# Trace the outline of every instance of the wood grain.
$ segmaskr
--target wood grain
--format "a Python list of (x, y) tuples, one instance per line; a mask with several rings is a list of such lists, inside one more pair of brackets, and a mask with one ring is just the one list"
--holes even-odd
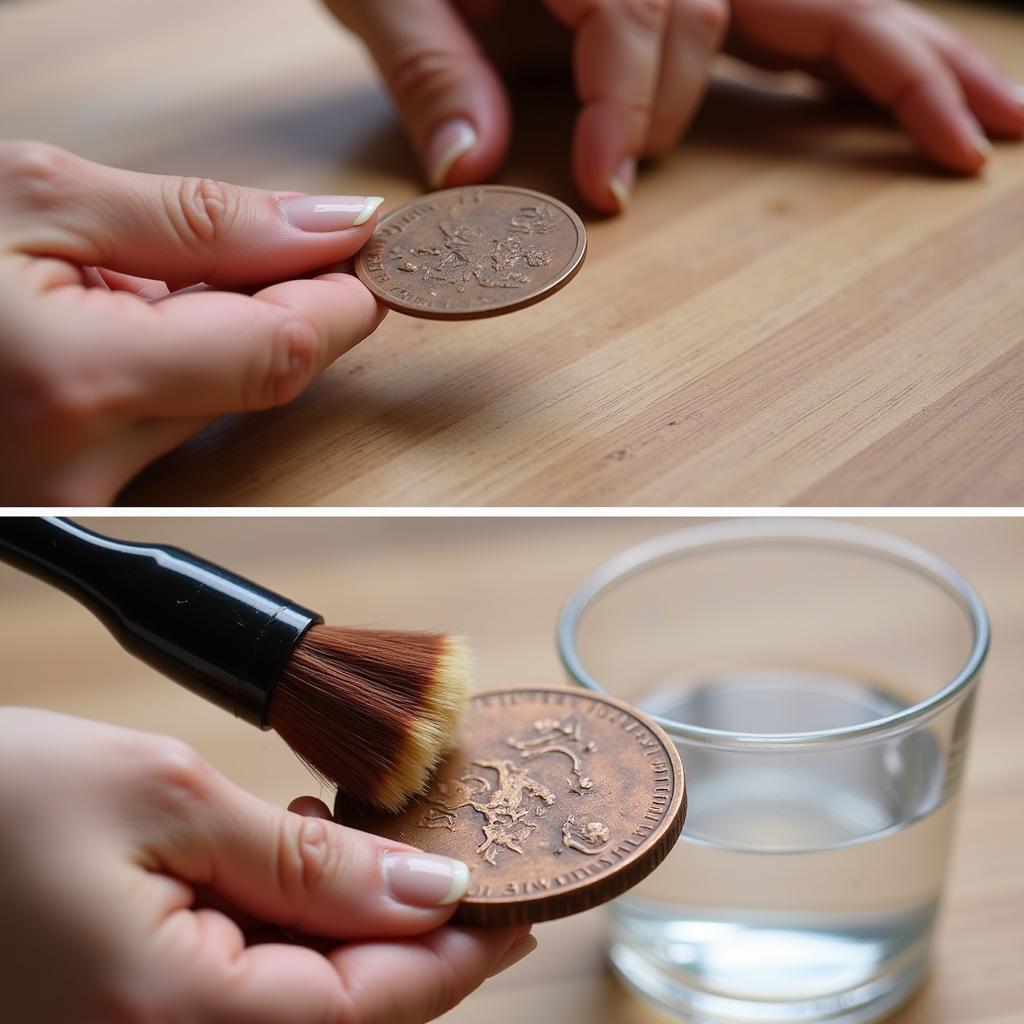
[[(563, 681), (551, 634), (558, 608), (575, 584), (596, 565), (624, 547), (679, 525), (663, 520), (256, 519), (90, 520), (89, 525), (121, 536), (176, 544), (223, 563), (321, 611), (334, 623), (458, 629), (473, 637), (481, 687)], [(1024, 826), (1020, 811), (1024, 780), (1024, 694), (1019, 673), (1024, 657), (1024, 612), (1019, 589), (1024, 573), (1024, 520), (942, 519), (871, 521), (875, 525), (924, 545), (949, 562), (977, 587), (991, 614), (994, 642), (981, 686), (951, 874), (929, 985), (895, 1020), (899, 1024), (1021, 1024), (1024, 1012), (1020, 967), (1024, 950)], [(56, 592), (0, 566), (0, 704), (30, 704), (180, 736), (241, 785), (277, 805), (317, 788), (275, 735), (259, 732), (168, 683), (127, 657), (84, 610)], [(600, 910), (536, 927), (541, 951), (487, 984), (444, 1018), (446, 1024), (520, 1024), (523, 1020), (627, 1024), (651, 1024), (667, 1020), (625, 991), (607, 972), (603, 960), (604, 916)]]
[[(680, 150), (643, 173), (634, 207), (625, 219), (589, 219), (590, 256), (572, 286), (535, 308), (493, 321), (438, 325), (391, 314), (374, 338), (341, 360), (302, 398), (283, 410), (224, 418), (142, 475), (122, 496), (127, 503), (260, 505), (1017, 504), (1024, 502), (1024, 391), (1019, 365), (1024, 357), (1024, 145), (1002, 144), (981, 180), (957, 180), (930, 169), (882, 116), (812, 100), (786, 78), (743, 84), (729, 68)], [(409, 150), (361, 46), (308, 0), (104, 0), (37, 0), (0, 7), (0, 60), (5, 68), (3, 133), (51, 140), (102, 161), (153, 171), (211, 175), (252, 185), (319, 192), (381, 193), (392, 208), (422, 189)], [(576, 203), (566, 170), (572, 98), (534, 87), (516, 92), (518, 134), (501, 181), (539, 188)], [(1024, 19), (1007, 5), (935, 5), (1024, 81)]]

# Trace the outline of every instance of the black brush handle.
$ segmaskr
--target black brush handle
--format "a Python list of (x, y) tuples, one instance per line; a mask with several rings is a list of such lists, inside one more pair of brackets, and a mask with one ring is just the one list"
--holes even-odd
[(0, 517), (0, 559), (64, 590), (96, 614), (125, 649), (166, 676), (245, 720), (265, 728), (271, 694), (293, 650), (309, 626), (323, 621), (319, 615), (218, 566), (171, 546), (125, 542), (100, 535), (63, 518)]

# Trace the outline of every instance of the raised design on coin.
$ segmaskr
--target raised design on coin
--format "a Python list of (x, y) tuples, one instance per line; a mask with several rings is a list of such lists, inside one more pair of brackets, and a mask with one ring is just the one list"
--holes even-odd
[[(468, 772), (454, 782), (438, 780), (424, 798), (431, 806), (419, 822), (421, 827), (456, 829), (459, 811), (467, 807), (482, 817), (483, 840), (475, 851), (488, 863), (495, 867), (500, 847), (523, 856), (522, 844), (539, 825), (530, 817), (543, 817), (560, 798), (546, 783), (512, 761), (501, 760), (474, 760), (470, 765), (481, 773)], [(597, 749), (594, 743), (583, 744), (578, 717), (564, 721), (550, 718), (534, 721), (532, 730), (540, 736), (506, 739), (507, 746), (519, 751), (522, 760), (554, 755), (564, 756), (570, 759), (572, 775), (565, 778), (567, 796), (581, 797), (593, 788), (593, 781), (582, 773), (583, 761), (569, 746), (574, 744), (589, 752)], [(600, 852), (592, 844), (596, 833), (608, 838), (608, 829), (599, 823), (590, 823), (581, 830), (576, 830), (576, 817), (571, 813), (562, 828), (563, 844), (584, 853)]]
[(502, 186), (480, 186), (446, 190), (423, 198), (383, 216), (371, 240), (356, 256), (355, 269), (361, 281), (387, 306), (412, 315), (438, 319), (461, 319), (496, 315), (531, 305), (565, 285), (577, 272), (586, 252), (586, 231), (578, 216), (562, 202), (531, 190)]
[(475, 693), (456, 749), (437, 771), (428, 791), (395, 816), (339, 803), (337, 810), (345, 824), (464, 861), (470, 869), (470, 886), (454, 917), (466, 923), (489, 924), (543, 921), (586, 909), (619, 895), (648, 874), (662, 860), (679, 835), (685, 810), (683, 769), (674, 745), (654, 723), (623, 702), (583, 690), (527, 687)]
[(589, 822), (582, 826), (577, 824), (576, 816), (571, 814), (566, 819), (562, 827), (562, 841), (564, 846), (578, 851), (585, 854), (592, 855), (603, 851), (608, 844), (610, 837), (609, 829), (602, 822)]

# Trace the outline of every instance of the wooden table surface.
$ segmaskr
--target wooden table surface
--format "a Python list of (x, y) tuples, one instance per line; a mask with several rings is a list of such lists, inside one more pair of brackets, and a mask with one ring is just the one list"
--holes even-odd
[[(633, 209), (624, 219), (589, 219), (590, 255), (578, 280), (549, 302), (498, 320), (440, 324), (391, 314), (374, 338), (338, 362), (307, 395), (284, 410), (225, 418), (141, 476), (122, 496), (130, 504), (547, 505), (1022, 504), (1024, 494), (1024, 145), (1001, 144), (983, 179), (960, 181), (930, 169), (886, 120), (861, 110), (831, 108), (799, 94), (725, 82), (715, 89), (692, 134), (675, 154), (643, 173)], [(144, 170), (216, 176), (250, 185), (308, 191), (383, 194), (388, 209), (417, 195), (422, 186), (398, 123), (359, 44), (336, 27), (314, 0), (26, 0), (0, 4), (0, 134), (47, 139), (98, 160)], [(534, 88), (515, 97), (520, 131), (501, 179), (576, 201), (566, 170), (572, 99)], [(1024, 17), (1010, 5), (935, 3), (1024, 81)]]
[[(420, 520), (124, 519), (88, 524), (123, 537), (174, 543), (215, 559), (321, 610), (332, 622), (460, 630), (474, 638), (480, 687), (563, 680), (552, 637), (559, 606), (576, 583), (600, 562), (624, 547), (677, 525), (658, 520)], [(1024, 520), (900, 520), (874, 524), (922, 544), (950, 562), (977, 587), (992, 616), (994, 642), (980, 691), (947, 899), (940, 923), (934, 973), (924, 993), (894, 1019), (900, 1024), (1018, 1024), (1024, 1019), (1024, 818), (1020, 813), (1024, 784), (1024, 693), (1020, 668), (1024, 661)], [(283, 805), (298, 793), (318, 790), (275, 735), (259, 732), (168, 683), (124, 654), (85, 610), (57, 593), (0, 565), (0, 704), (31, 704), (179, 736), (194, 745), (221, 770), (265, 799)], [(603, 967), (603, 915), (601, 909), (535, 928), (541, 950), (476, 992), (445, 1018), (446, 1024), (521, 1024), (523, 1020), (594, 1024), (656, 1024), (666, 1019), (626, 992)]]

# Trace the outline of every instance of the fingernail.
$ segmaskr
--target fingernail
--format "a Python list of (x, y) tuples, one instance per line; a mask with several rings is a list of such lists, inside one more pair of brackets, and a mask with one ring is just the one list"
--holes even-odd
[(367, 222), (384, 200), (381, 196), (301, 196), (278, 201), (280, 208), (287, 222), (300, 230), (310, 232), (328, 232), (359, 226)]
[(992, 154), (992, 143), (988, 141), (988, 137), (981, 129), (981, 124), (978, 127), (973, 129), (971, 133), (971, 143), (982, 156), (987, 160)]
[(627, 156), (620, 164), (608, 182), (608, 187), (613, 194), (618, 204), (620, 213), (625, 211), (629, 206), (637, 169), (635, 159)]
[(964, 112), (962, 116), (962, 122), (970, 137), (970, 142), (972, 146), (986, 161), (993, 152), (993, 148), (979, 121), (971, 113)]
[(434, 188), (442, 188), (451, 168), (458, 159), (475, 147), (478, 141), (478, 136), (472, 124), (463, 118), (448, 120), (437, 129), (428, 147), (427, 162), (430, 186)]
[(523, 959), (537, 948), (538, 942), (535, 936), (529, 934), (513, 943), (499, 962), (489, 973), (487, 977), (492, 977), (511, 967)]
[(383, 858), (383, 872), (386, 886), (391, 897), (399, 902), (420, 907), (428, 907), (448, 905), (460, 899), (467, 890), (469, 879), (468, 867), (461, 861), (433, 854), (396, 852), (385, 854)]

